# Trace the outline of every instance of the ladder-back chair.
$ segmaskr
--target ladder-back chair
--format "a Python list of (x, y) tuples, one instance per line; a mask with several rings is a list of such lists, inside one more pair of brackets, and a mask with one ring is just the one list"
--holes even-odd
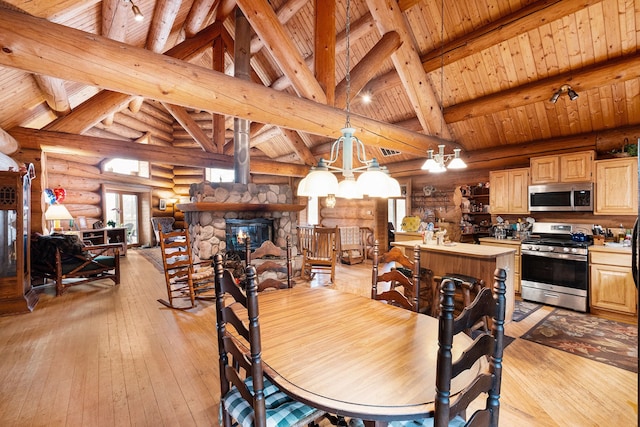
[(168, 307), (178, 309), (190, 309), (196, 306), (195, 298), (205, 298), (209, 299), (214, 297), (214, 271), (210, 260), (197, 263), (193, 263), (190, 239), (187, 229), (183, 230), (176, 230), (166, 233), (161, 230), (159, 231), (161, 252), (162, 256), (168, 300), (158, 299), (159, 302)]
[[(395, 247), (380, 256), (379, 251), (379, 242), (376, 240), (374, 247), (372, 274), (371, 298), (377, 300), (385, 301), (388, 303), (402, 307), (406, 309), (418, 312), (420, 308), (420, 248), (417, 244), (414, 249), (414, 257), (413, 261), (408, 258), (401, 249)], [(377, 286), (382, 283), (388, 284), (388, 288), (379, 293)], [(409, 275), (394, 267), (395, 263), (399, 264), (409, 272)], [(403, 287), (403, 293), (397, 289), (398, 285)]]
[(337, 227), (314, 227), (310, 243), (310, 247), (304, 249), (303, 254), (303, 277), (310, 280), (314, 273), (329, 273), (330, 277), (331, 283), (335, 283), (335, 269), (337, 257), (336, 249)]
[(263, 427), (269, 425), (288, 426), (302, 426), (324, 416), (324, 412), (294, 400), (278, 389), (264, 374), (264, 366), (261, 358), (262, 348), (259, 321), (258, 296), (255, 267), (249, 265), (245, 271), (246, 280), (244, 292), (237, 284), (231, 272), (224, 268), (222, 256), (218, 253), (214, 258), (215, 264), (216, 314), (219, 357), (222, 426), (229, 427), (233, 425)]
[[(255, 263), (257, 277), (262, 277), (258, 281), (258, 292), (269, 289), (279, 289), (290, 288), (294, 286), (291, 237), (287, 235), (286, 240), (286, 249), (284, 250), (276, 246), (271, 242), (266, 242), (261, 246), (251, 253), (250, 246), (250, 241), (248, 237), (245, 240), (245, 256), (246, 266), (252, 265), (252, 260), (266, 259), (263, 263)], [(279, 258), (278, 260), (268, 259), (266, 258), (270, 256)], [(286, 261), (284, 265), (280, 261), (284, 255)], [(280, 278), (286, 274), (286, 277)]]
[[(469, 306), (455, 319), (454, 315), (456, 287), (452, 279), (444, 279), (440, 291), (442, 295), (439, 322), (439, 347), (437, 361), (435, 419), (425, 419), (406, 421), (393, 421), (388, 424), (392, 427), (427, 426), (444, 427), (448, 426), (483, 427), (498, 427), (504, 341), (504, 326), (506, 306), (506, 271), (502, 269), (495, 269), (493, 290), (484, 287)], [(452, 359), (453, 336), (469, 329), (485, 316), (489, 316), (492, 320), (491, 332), (482, 332), (455, 362)], [(483, 368), (470, 384), (454, 397), (450, 395), (452, 379), (464, 371), (472, 367), (476, 363), (482, 363)], [(467, 421), (465, 415), (467, 406), (483, 393), (487, 395), (485, 407), (475, 411)]]

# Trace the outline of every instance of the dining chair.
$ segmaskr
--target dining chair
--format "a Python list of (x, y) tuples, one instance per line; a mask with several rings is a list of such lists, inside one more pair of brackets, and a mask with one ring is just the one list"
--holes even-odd
[[(455, 307), (455, 314), (460, 313), (463, 309), (471, 304), (472, 300), (472, 296), (475, 297), (485, 285), (484, 280), (467, 275), (456, 273), (447, 273), (442, 276), (434, 276), (433, 281), (433, 298), (431, 315), (438, 318), (440, 305), (440, 288), (444, 279), (448, 279), (452, 280), (456, 288)], [(487, 317), (479, 322), (467, 331), (468, 335), (472, 335), (473, 331), (481, 327), (487, 333), (490, 321)]]
[(196, 304), (196, 299), (210, 299), (214, 297), (214, 271), (210, 260), (199, 262), (193, 262), (189, 232), (185, 229), (178, 229), (166, 233), (159, 229), (159, 238), (168, 299), (157, 299), (162, 304), (171, 308), (184, 310), (194, 308)]
[[(390, 304), (396, 305), (406, 309), (418, 312), (420, 311), (420, 248), (417, 244), (414, 248), (414, 257), (413, 261), (408, 258), (401, 249), (394, 247), (389, 251), (381, 255), (379, 253), (379, 243), (376, 239), (374, 246), (372, 276), (371, 299), (384, 301)], [(377, 288), (382, 284), (389, 287), (381, 292)], [(394, 268), (396, 263), (406, 270), (401, 270), (398, 268)], [(397, 287), (402, 286), (404, 292), (400, 292)]]
[[(442, 295), (439, 319), (439, 327), (436, 381), (436, 393), (434, 417), (407, 421), (393, 421), (388, 424), (392, 427), (425, 426), (446, 427), (498, 427), (502, 370), (502, 362), (504, 346), (504, 326), (506, 307), (506, 287), (505, 283), (507, 275), (505, 269), (495, 269), (493, 291), (487, 287), (482, 289), (471, 304), (463, 310), (461, 314), (454, 318), (456, 284), (450, 279), (444, 279), (440, 291)], [(476, 324), (483, 316), (490, 316), (492, 320), (492, 329), (477, 336), (471, 345), (464, 350), (456, 361), (452, 360), (453, 337)], [(454, 378), (478, 362), (481, 363), (481, 369), (477, 376), (458, 394), (451, 396), (451, 383)], [(484, 408), (479, 409), (465, 420), (466, 407), (483, 393), (487, 396)]]
[[(286, 247), (284, 250), (276, 246), (271, 242), (266, 242), (259, 248), (252, 252), (250, 248), (250, 241), (248, 237), (245, 240), (245, 266), (252, 265), (252, 261), (262, 259), (264, 262), (257, 263), (253, 263), (256, 269), (258, 279), (258, 292), (269, 290), (289, 288), (294, 286), (291, 236), (286, 236)], [(282, 263), (283, 255), (285, 262), (284, 266)]]
[(221, 425), (228, 427), (235, 425), (250, 427), (279, 426), (285, 427), (306, 425), (325, 415), (325, 413), (291, 398), (277, 388), (264, 373), (259, 317), (258, 294), (255, 268), (251, 266), (246, 267), (246, 286), (244, 290), (238, 286), (231, 272), (224, 268), (222, 255), (218, 254), (214, 257), (215, 273), (217, 336), (218, 340), (221, 398)]

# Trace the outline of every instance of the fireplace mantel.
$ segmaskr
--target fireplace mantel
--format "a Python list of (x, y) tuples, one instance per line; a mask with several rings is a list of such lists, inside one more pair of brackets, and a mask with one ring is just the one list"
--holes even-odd
[(307, 205), (295, 204), (285, 204), (281, 203), (273, 204), (236, 203), (208, 202), (193, 202), (191, 203), (185, 203), (175, 204), (176, 208), (184, 212), (207, 211), (253, 211), (276, 212), (295, 212), (303, 210)]

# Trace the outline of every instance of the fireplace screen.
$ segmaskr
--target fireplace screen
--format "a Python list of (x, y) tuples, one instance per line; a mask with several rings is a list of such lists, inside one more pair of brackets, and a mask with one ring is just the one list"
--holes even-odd
[(252, 251), (260, 247), (266, 240), (273, 241), (273, 219), (256, 218), (254, 219), (226, 219), (226, 239), (227, 251), (235, 253), (244, 259), (244, 239), (246, 235), (250, 238), (251, 246)]

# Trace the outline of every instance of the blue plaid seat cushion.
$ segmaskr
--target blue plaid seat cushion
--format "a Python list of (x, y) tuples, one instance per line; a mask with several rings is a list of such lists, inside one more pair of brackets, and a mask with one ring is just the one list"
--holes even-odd
[[(266, 413), (266, 425), (269, 427), (288, 427), (301, 425), (305, 425), (321, 414), (318, 410), (302, 403), (294, 400), (281, 391), (270, 381), (264, 377), (264, 389)], [(254, 412), (251, 402), (247, 402), (241, 395), (237, 388), (233, 387), (223, 398), (223, 403), (225, 408), (232, 418), (237, 421), (238, 425), (246, 427), (252, 427), (254, 424)], [(253, 387), (252, 378), (248, 378), (245, 383), (253, 393)]]
[[(421, 419), (406, 421), (393, 421), (388, 423), (388, 427), (434, 427), (434, 418), (424, 418), (426, 419)], [(462, 417), (458, 416), (449, 421), (448, 427), (465, 427), (466, 421)]]

